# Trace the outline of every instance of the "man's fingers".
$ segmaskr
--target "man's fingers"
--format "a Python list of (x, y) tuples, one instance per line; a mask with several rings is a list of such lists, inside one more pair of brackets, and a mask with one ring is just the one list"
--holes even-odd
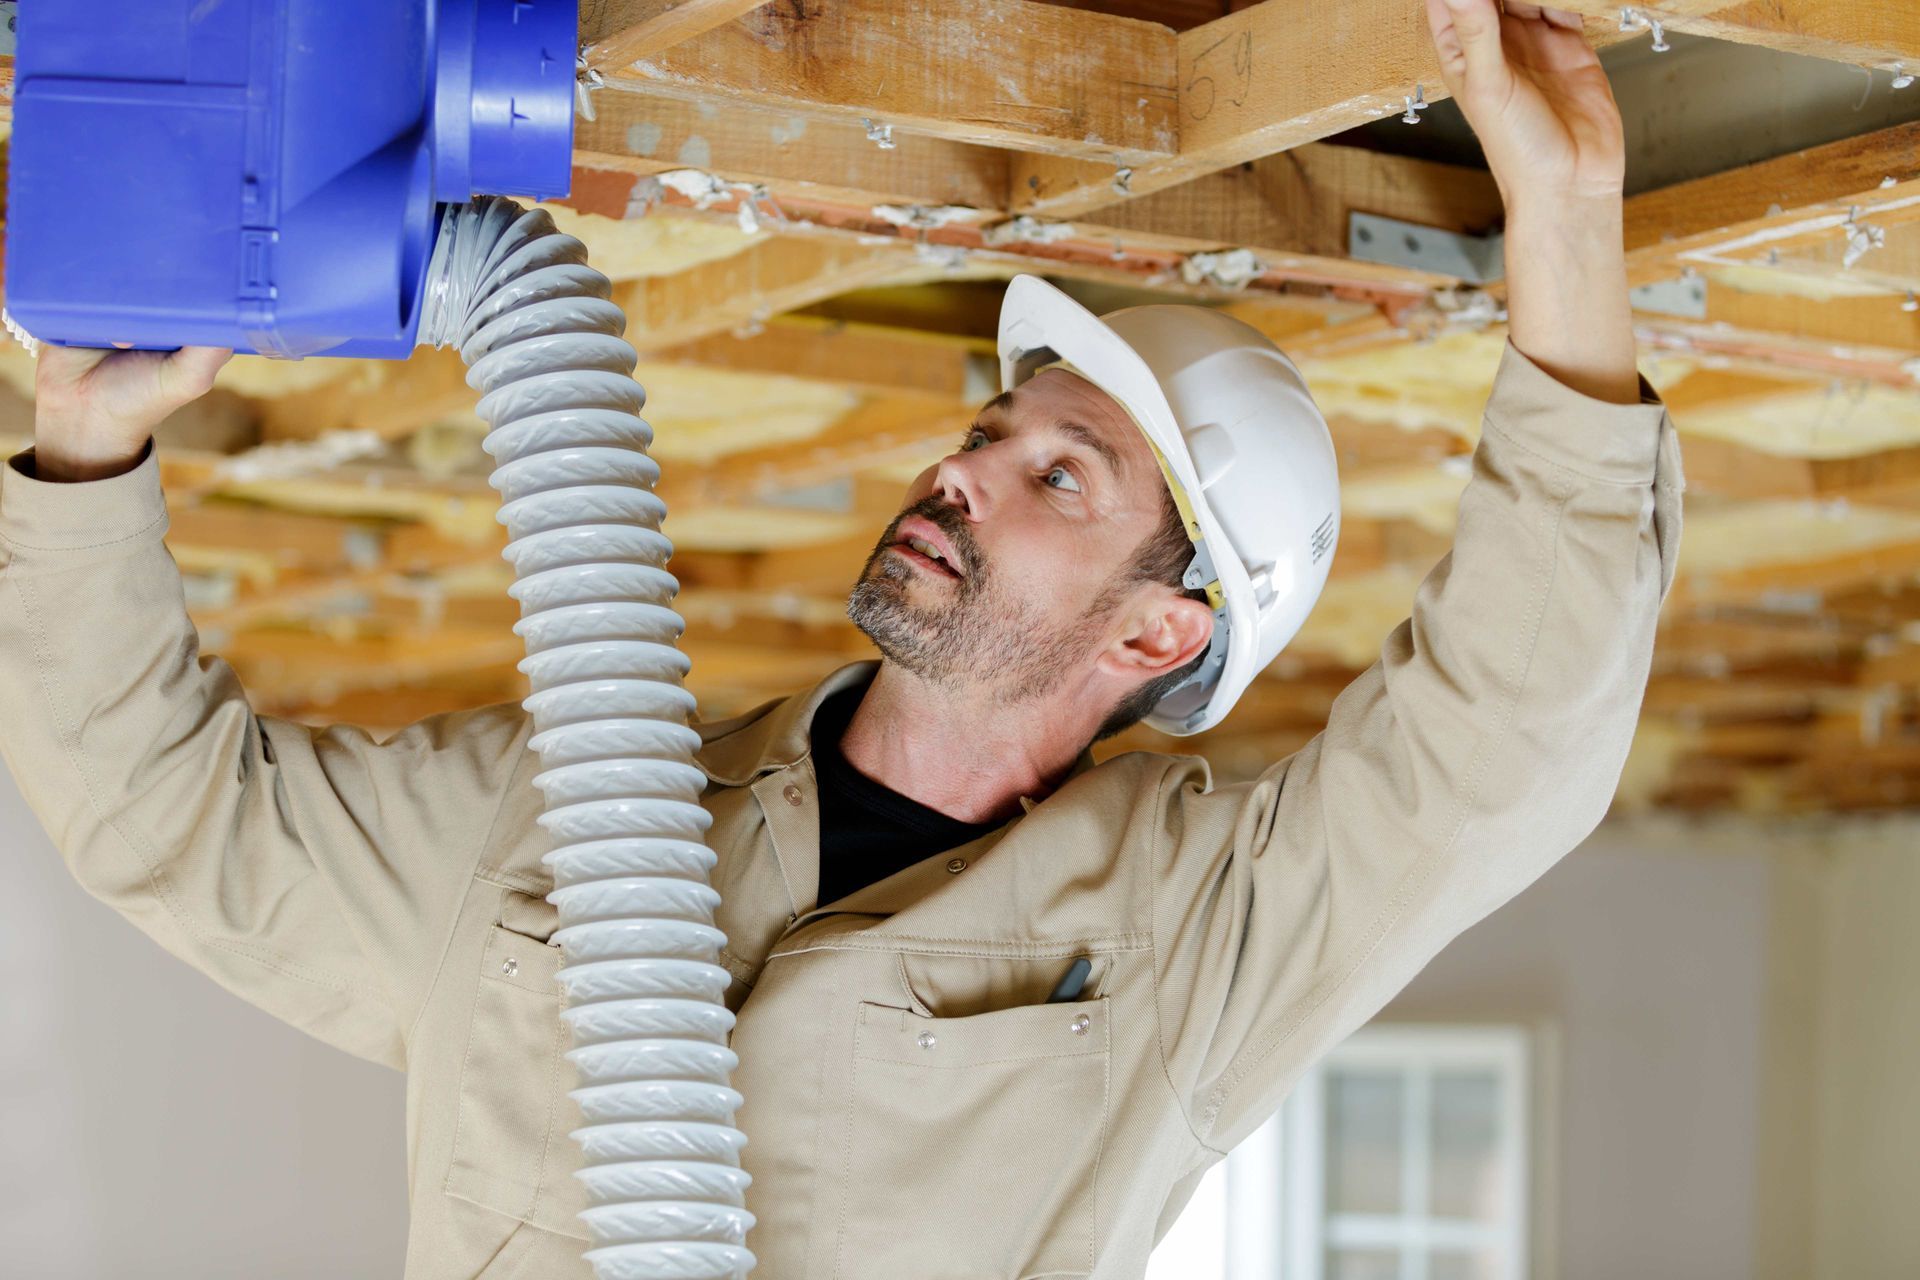
[(157, 371), (162, 390), (170, 399), (189, 400), (205, 393), (212, 385), (219, 370), (233, 354), (229, 348), (184, 347), (167, 355)]
[(1426, 8), (1431, 32), (1444, 81), (1450, 93), (1457, 96), (1464, 87), (1465, 63), (1458, 35), (1453, 26), (1451, 13), (1444, 0), (1426, 0)]
[(1584, 23), (1580, 15), (1571, 12), (1533, 3), (1521, 3), (1517, 0), (1506, 0), (1503, 7), (1506, 16), (1526, 24), (1538, 24), (1539, 28), (1550, 29), (1556, 33), (1565, 31), (1584, 32)]
[(1500, 0), (1443, 0), (1451, 21), (1451, 25), (1458, 38), (1465, 67), (1465, 85), (1462, 97), (1504, 96), (1504, 88), (1510, 73), (1502, 46)]

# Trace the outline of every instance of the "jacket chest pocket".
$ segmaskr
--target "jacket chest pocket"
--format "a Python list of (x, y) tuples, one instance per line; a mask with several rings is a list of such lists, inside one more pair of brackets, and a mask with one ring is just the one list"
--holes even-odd
[(1029, 1005), (957, 1017), (926, 1017), (907, 1009), (862, 1002), (856, 1028), (835, 1276), (847, 1278), (914, 1276), (923, 1280), (976, 1280), (1085, 1275), (1093, 1266), (1097, 1182), (1107, 1123), (1111, 1037), (1108, 999)]
[(577, 1106), (567, 1094), (576, 1085), (574, 1068), (562, 1055), (570, 1045), (560, 1016), (563, 1000), (556, 978), (562, 961), (559, 947), (495, 924), (484, 949), (460, 1078), (456, 1127), (445, 1191), (520, 1220), (585, 1241), (587, 1230), (576, 1216), (587, 1204), (585, 1188), (573, 1174), (579, 1163), (577, 1146), (568, 1135), (578, 1122)]

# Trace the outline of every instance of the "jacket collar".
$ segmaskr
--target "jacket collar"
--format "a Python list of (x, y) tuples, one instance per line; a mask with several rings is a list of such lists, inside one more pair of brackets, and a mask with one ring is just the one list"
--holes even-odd
[(745, 786), (764, 774), (792, 766), (810, 755), (810, 726), (821, 703), (849, 687), (870, 683), (880, 663), (870, 659), (839, 668), (808, 690), (763, 705), (739, 717), (696, 726), (703, 744), (696, 756), (712, 783), (729, 786)]
[[(696, 726), (703, 744), (696, 757), (713, 784), (744, 787), (765, 774), (796, 765), (811, 753), (811, 725), (819, 707), (832, 696), (848, 688), (870, 684), (879, 666), (878, 660), (865, 660), (837, 669), (807, 691), (765, 704), (739, 717)], [(1083, 750), (1069, 774), (1069, 779), (1096, 766), (1090, 750)]]

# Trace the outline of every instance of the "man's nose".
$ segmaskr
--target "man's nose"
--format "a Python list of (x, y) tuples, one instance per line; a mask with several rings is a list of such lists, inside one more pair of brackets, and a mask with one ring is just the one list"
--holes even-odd
[(977, 522), (985, 517), (994, 488), (989, 472), (988, 460), (983, 457), (990, 446), (979, 449), (955, 453), (942, 460), (935, 469), (932, 495), (958, 510), (970, 520)]

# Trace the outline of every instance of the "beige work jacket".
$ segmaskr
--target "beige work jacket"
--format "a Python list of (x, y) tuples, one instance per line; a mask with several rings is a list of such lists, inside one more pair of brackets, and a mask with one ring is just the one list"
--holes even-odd
[[(702, 732), (737, 1052), (758, 1274), (772, 1280), (1134, 1276), (1205, 1170), (1274, 1111), (1304, 1068), (1384, 1005), (1447, 941), (1519, 891), (1586, 835), (1606, 809), (1631, 739), (1679, 537), (1681, 476), (1671, 423), (1648, 387), (1639, 406), (1607, 406), (1564, 387), (1509, 347), (1489, 403), (1455, 542), (1372, 667), (1337, 699), (1324, 734), (1250, 783), (1214, 787), (1199, 759), (1133, 752), (1081, 770), (1017, 821), (823, 908), (817, 902), (818, 810), (807, 728), (820, 700), (870, 672), (851, 666), (810, 691)], [(174, 953), (244, 998), (346, 1051), (408, 1071), (409, 1280), (587, 1276), (559, 998), (527, 719), (513, 706), (435, 717), (381, 743), (352, 728), (311, 729), (253, 714), (228, 666), (200, 659), (171, 557), (155, 463), (86, 485), (40, 483), (22, 457), (0, 481), (0, 736), (8, 765), (81, 883)], [(1044, 1000), (1076, 956), (1093, 962), (1077, 1003)]]

